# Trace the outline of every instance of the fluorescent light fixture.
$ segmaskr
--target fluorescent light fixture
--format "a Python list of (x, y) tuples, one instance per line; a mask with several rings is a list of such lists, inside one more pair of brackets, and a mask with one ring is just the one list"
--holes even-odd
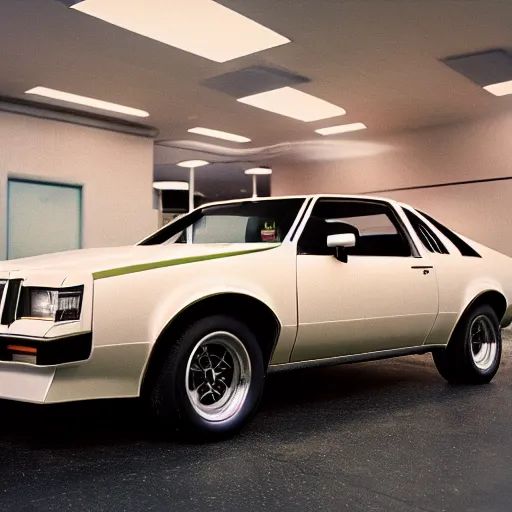
[(249, 138), (242, 136), (222, 131), (205, 128), (200, 127), (196, 127), (188, 130), (189, 133), (193, 133), (215, 138), (241, 143), (251, 142)]
[(359, 122), (357, 123), (333, 126), (315, 130), (315, 132), (325, 136), (330, 135), (336, 134), (345, 133), (356, 131), (363, 130), (367, 128), (365, 124)]
[(272, 169), (265, 167), (256, 167), (258, 168), (253, 168), (245, 170), (245, 174), (250, 175), (271, 175), (272, 173)]
[(202, 160), (191, 160), (187, 161), (184, 161), (177, 164), (178, 166), (188, 168), (195, 168), (207, 165), (209, 164), (209, 162)]
[(493, 84), (484, 87), (485, 90), (496, 96), (502, 96), (512, 94), (512, 80)]
[(185, 191), (189, 191), (189, 182), (173, 181), (160, 181), (153, 183), (153, 188), (157, 190), (166, 190)]
[(85, 0), (75, 4), (71, 8), (138, 34), (216, 62), (224, 62), (288, 43), (289, 39), (230, 9), (211, 0)]
[(131, 116), (142, 117), (147, 117), (151, 114), (145, 111), (121, 105), (100, 100), (92, 98), (69, 93), (44, 87), (39, 86), (26, 91), (26, 94), (36, 95), (61, 101), (71, 103), (92, 107), (98, 109), (119, 113)]
[(326, 101), (290, 87), (284, 87), (279, 89), (253, 95), (238, 99), (239, 102), (282, 115), (306, 122), (316, 121), (346, 114), (344, 109)]

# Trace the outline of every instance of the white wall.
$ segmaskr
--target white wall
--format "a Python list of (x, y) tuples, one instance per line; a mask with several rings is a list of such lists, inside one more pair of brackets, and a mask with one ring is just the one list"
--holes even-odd
[(7, 177), (19, 177), (83, 185), (83, 244), (84, 248), (123, 245), (135, 243), (157, 227), (157, 214), (153, 208), (152, 199), (153, 164), (153, 142), (149, 139), (86, 127), (0, 112), (0, 259), (5, 258), (6, 244)]
[(377, 155), (303, 166), (302, 165), (273, 165), (272, 195), (315, 193), (368, 193), (373, 191), (397, 189), (407, 187), (426, 187), (413, 190), (382, 192), (375, 195), (393, 198), (423, 209), (456, 230), (478, 241), (512, 256), (512, 235), (510, 225), (512, 214), (512, 180), (465, 184), (428, 188), (433, 185), (505, 177), (512, 177), (512, 114), (473, 123), (438, 127), (395, 136), (377, 142), (386, 145), (388, 150)]

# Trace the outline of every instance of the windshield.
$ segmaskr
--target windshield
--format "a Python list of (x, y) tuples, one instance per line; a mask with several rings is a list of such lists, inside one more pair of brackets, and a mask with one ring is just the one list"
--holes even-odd
[(259, 201), (246, 201), (212, 206), (199, 209), (171, 223), (144, 241), (139, 245), (153, 245), (175, 243), (186, 243), (189, 239), (191, 243), (200, 244), (231, 243), (279, 243), (284, 240), (298, 214), (305, 199), (278, 199)]

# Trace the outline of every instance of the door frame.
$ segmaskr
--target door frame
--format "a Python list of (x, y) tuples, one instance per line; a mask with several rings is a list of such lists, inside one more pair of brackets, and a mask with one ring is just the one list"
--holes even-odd
[(357, 196), (346, 196), (323, 194), (313, 198), (301, 220), (298, 226), (291, 237), (291, 241), (297, 245), (316, 204), (322, 200), (332, 200), (340, 202), (355, 202), (376, 204), (388, 207), (398, 225), (401, 232), (405, 237), (411, 249), (411, 256), (414, 258), (423, 258), (427, 251), (423, 251), (421, 246), (419, 251), (417, 243), (413, 238), (402, 216), (403, 215), (392, 202), (384, 199), (368, 198)]

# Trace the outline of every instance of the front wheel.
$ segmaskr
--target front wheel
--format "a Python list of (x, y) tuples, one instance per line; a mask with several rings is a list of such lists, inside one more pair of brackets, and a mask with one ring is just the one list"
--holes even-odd
[(171, 347), (166, 361), (151, 396), (152, 405), (158, 416), (177, 426), (180, 431), (189, 437), (200, 439), (216, 439), (228, 437), (235, 434), (245, 426), (255, 412), (261, 396), (265, 375), (263, 357), (257, 339), (247, 326), (241, 322), (228, 316), (219, 315), (201, 319), (191, 325)]
[(472, 309), (461, 319), (454, 332), (447, 347), (433, 352), (433, 359), (440, 374), (451, 383), (472, 384), (484, 384), (490, 382), (498, 370), (501, 358), (502, 344), (500, 325), (495, 311), (489, 305), (481, 305)]

